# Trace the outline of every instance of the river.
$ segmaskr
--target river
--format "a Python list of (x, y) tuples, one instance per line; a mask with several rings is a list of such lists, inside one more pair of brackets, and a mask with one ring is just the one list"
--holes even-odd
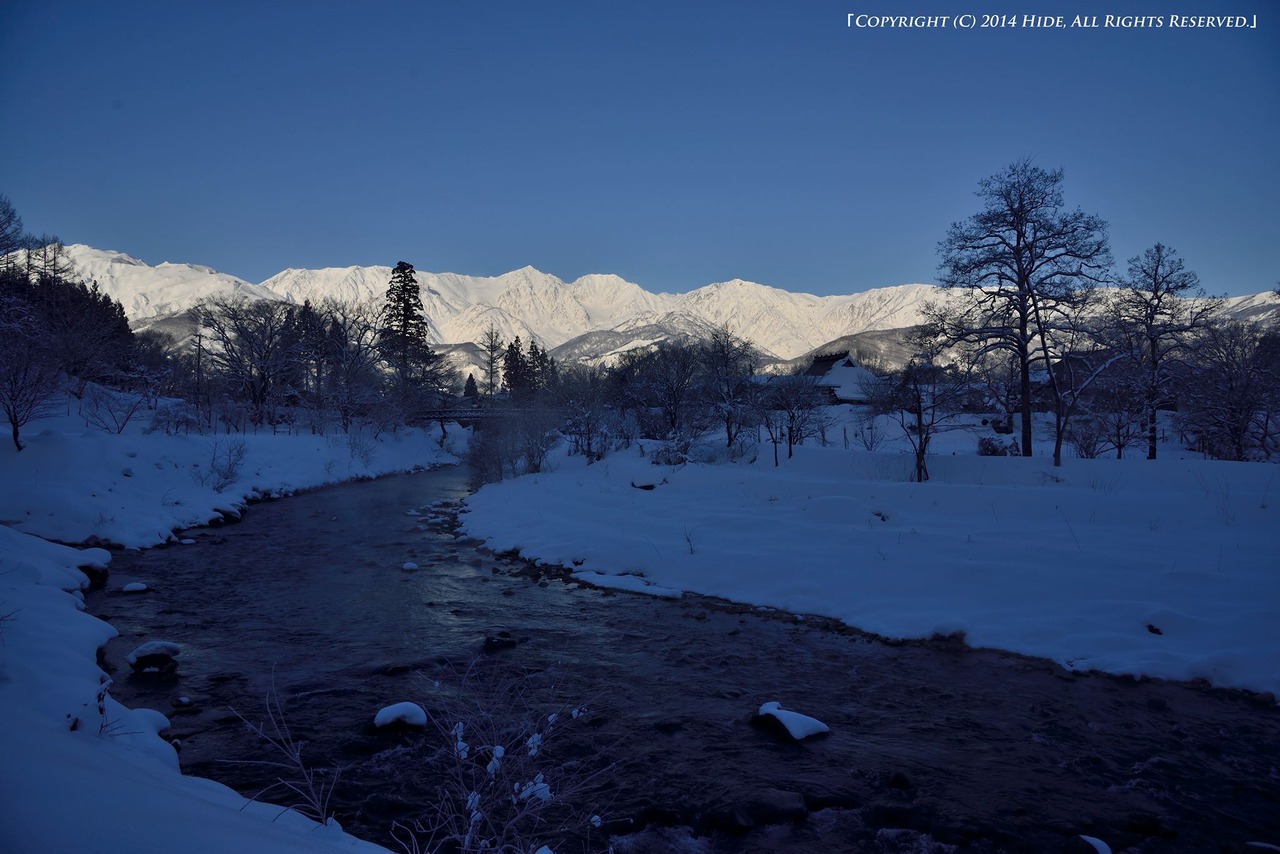
[[(554, 797), (525, 841), (553, 842), (557, 851), (606, 850), (611, 837), (618, 852), (1085, 851), (1080, 833), (1104, 839), (1117, 851), (1241, 851), (1249, 840), (1280, 844), (1280, 715), (1271, 701), (1200, 686), (1067, 673), (1050, 662), (943, 642), (889, 644), (830, 623), (690, 596), (674, 601), (586, 588), (459, 538), (447, 511), (468, 494), (464, 470), (444, 470), (325, 488), (252, 507), (240, 523), (186, 533), (195, 543), (114, 555), (108, 588), (89, 595), (88, 608), (121, 631), (102, 653), (117, 699), (169, 713), (184, 769), (255, 795), (279, 779), (270, 748), (241, 719), (268, 724), (264, 704), (274, 697), (309, 767), (341, 766), (330, 807), (348, 831), (398, 849), (391, 827), (437, 816), (439, 797), (466, 823), (465, 797), (493, 756), (482, 748), (503, 732), (513, 746), (495, 779), (531, 783), (540, 772)], [(760, 704), (771, 701), (821, 719), (832, 732), (795, 744), (752, 719)], [(149, 639), (182, 644), (177, 673), (168, 678), (133, 676), (124, 657)], [(388, 731), (371, 726), (378, 709), (399, 701), (418, 701), (440, 726)], [(461, 761), (448, 729), (461, 720), (470, 756)], [(536, 732), (545, 739), (539, 755), (529, 757), (524, 736)], [(145, 594), (118, 592), (130, 580), (151, 586)], [(262, 798), (287, 803), (291, 793), (277, 787)]]

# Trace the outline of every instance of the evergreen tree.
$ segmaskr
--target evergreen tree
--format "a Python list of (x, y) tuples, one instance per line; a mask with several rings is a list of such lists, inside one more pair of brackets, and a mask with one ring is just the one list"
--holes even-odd
[(463, 397), (469, 401), (473, 406), (479, 403), (479, 390), (475, 379), (472, 374), (468, 374), (464, 387)]
[(379, 345), (382, 358), (392, 368), (392, 391), (403, 418), (411, 421), (438, 407), (454, 385), (454, 375), (440, 355), (433, 351), (427, 341), (428, 323), (423, 311), (419, 287), (413, 265), (400, 261), (393, 271), (389, 285)]
[(550, 357), (534, 340), (529, 343), (529, 350), (527, 359), (528, 375), (528, 390), (532, 393), (536, 393), (550, 386)]
[(413, 265), (400, 261), (393, 270), (387, 294), (384, 325), (381, 338), (381, 351), (400, 382), (409, 382), (421, 368), (435, 361), (436, 356), (427, 343), (427, 323)]
[(513, 401), (521, 401), (527, 398), (529, 387), (529, 365), (520, 339), (518, 335), (507, 347), (503, 360), (503, 382), (506, 389)]

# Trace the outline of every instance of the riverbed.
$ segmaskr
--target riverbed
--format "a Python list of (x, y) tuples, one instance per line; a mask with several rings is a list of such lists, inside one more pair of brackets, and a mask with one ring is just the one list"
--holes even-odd
[[(248, 795), (288, 804), (279, 769), (260, 764), (272, 751), (244, 722), (270, 725), (265, 704), (275, 701), (309, 768), (341, 767), (330, 808), (347, 830), (395, 849), (415, 819), (432, 825), (438, 799), (466, 800), (449, 776), (462, 768), (450, 729), (538, 732), (546, 750), (521, 760), (520, 773), (542, 773), (558, 801), (536, 832), (556, 850), (689, 851), (1091, 851), (1079, 834), (1105, 839), (1115, 851), (1240, 851), (1250, 840), (1280, 845), (1280, 715), (1270, 700), (1199, 686), (1067, 672), (1047, 661), (967, 648), (957, 642), (889, 643), (822, 621), (689, 596), (675, 601), (588, 588), (458, 537), (450, 512), (468, 493), (465, 471), (452, 469), (331, 487), (251, 507), (241, 523), (187, 532), (193, 543), (115, 555), (107, 589), (89, 596), (89, 608), (121, 631), (103, 652), (117, 699), (168, 713), (185, 771), (225, 782)], [(796, 744), (753, 718), (760, 704), (772, 701), (823, 720), (831, 733)], [(133, 676), (124, 657), (149, 639), (181, 643), (177, 672), (167, 678)], [(377, 710), (403, 700), (420, 703), (434, 719), (426, 729), (374, 730)], [(144, 594), (119, 593), (132, 580), (150, 585)], [(471, 737), (474, 765), (485, 742)]]

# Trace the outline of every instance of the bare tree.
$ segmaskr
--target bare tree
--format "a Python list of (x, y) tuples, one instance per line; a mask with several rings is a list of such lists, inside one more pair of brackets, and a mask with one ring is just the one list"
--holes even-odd
[(970, 391), (970, 372), (962, 365), (948, 364), (943, 361), (944, 340), (924, 329), (908, 341), (916, 352), (905, 367), (887, 374), (872, 393), (872, 408), (896, 420), (913, 450), (916, 482), (923, 483), (929, 479), (927, 458), (932, 441), (938, 434), (961, 427), (956, 420)]
[(646, 353), (637, 349), (623, 352), (607, 371), (610, 404), (617, 416), (616, 422), (623, 447), (629, 447), (641, 432), (642, 417), (648, 405), (644, 385), (643, 372)]
[(774, 446), (775, 467), (778, 463), (778, 445), (785, 440), (787, 447), (787, 458), (792, 458), (795, 446), (803, 443), (804, 439), (817, 435), (826, 425), (826, 415), (824, 405), (827, 399), (827, 392), (817, 384), (818, 377), (804, 375), (774, 377), (768, 384), (762, 403), (761, 419)]
[(997, 433), (1011, 434), (1014, 430), (1014, 415), (1021, 409), (1020, 372), (1017, 360), (1004, 350), (990, 350), (975, 344), (966, 344), (957, 349), (956, 361), (964, 365), (971, 382), (970, 392), (981, 400), (984, 410), (1000, 414), (1000, 419), (992, 425)]
[(707, 401), (725, 430), (726, 446), (731, 449), (742, 433), (753, 421), (755, 383), (753, 379), (756, 359), (754, 349), (749, 342), (733, 334), (726, 324), (714, 330), (711, 336), (701, 347)]
[(665, 343), (643, 356), (638, 365), (639, 378), (648, 399), (661, 411), (666, 428), (673, 437), (690, 427), (690, 410), (696, 406), (699, 371), (699, 352), (696, 345)]
[(0, 194), (0, 266), (4, 269), (10, 269), (18, 263), (18, 257), (14, 254), (28, 246), (23, 222), (16, 210), (6, 196)]
[(948, 315), (939, 311), (935, 317), (952, 341), (977, 343), (980, 352), (1006, 351), (1015, 360), (1019, 375), (1022, 454), (1028, 457), (1032, 451), (1032, 373), (1041, 354), (1035, 339), (1045, 339), (1057, 315), (1074, 303), (1081, 288), (1105, 280), (1110, 263), (1105, 222), (1093, 215), (1064, 209), (1061, 170), (1047, 171), (1024, 159), (981, 181), (977, 193), (984, 208), (966, 221), (954, 223), (939, 246), (941, 258), (941, 283), (948, 288), (966, 288), (972, 298)]
[(1070, 421), (1091, 393), (1093, 386), (1124, 358), (1123, 354), (1100, 347), (1097, 324), (1089, 312), (1093, 290), (1085, 288), (1069, 308), (1059, 312), (1052, 329), (1039, 324), (1037, 338), (1040, 356), (1048, 367), (1047, 386), (1052, 398), (1054, 422), (1053, 465), (1061, 466), (1063, 441), (1067, 436)]
[(178, 355), (176, 342), (172, 335), (155, 330), (145, 330), (134, 335), (128, 358), (128, 385), (142, 396), (146, 407), (154, 410), (161, 395), (172, 390)]
[(51, 278), (69, 280), (74, 277), (74, 270), (63, 243), (56, 235), (44, 234), (38, 236), (26, 236), (22, 259), (27, 275), (33, 282), (42, 278)]
[(1144, 380), (1138, 365), (1127, 359), (1111, 365), (1092, 391), (1087, 419), (1098, 432), (1099, 450), (1115, 450), (1117, 459), (1122, 459), (1125, 450), (1138, 443), (1144, 433), (1142, 426), (1148, 411), (1142, 391)]
[(506, 350), (500, 334), (495, 326), (491, 323), (479, 342), (479, 346), (482, 356), (481, 371), (485, 397), (491, 405), (496, 395), (500, 385), (504, 363), (503, 358)]
[(329, 366), (327, 379), (329, 395), (344, 433), (348, 433), (357, 418), (368, 413), (378, 399), (382, 381), (379, 371), (380, 352), (379, 343), (383, 322), (380, 309), (373, 303), (353, 303), (327, 299), (319, 309), (328, 321), (327, 345), (324, 352)]
[(1280, 334), (1256, 324), (1229, 322), (1211, 324), (1201, 338), (1192, 375), (1180, 399), (1180, 421), (1183, 429), (1196, 435), (1205, 451), (1220, 459), (1245, 460), (1255, 451), (1269, 458), (1277, 451), (1277, 421), (1280, 417)]
[(32, 309), (15, 296), (0, 288), (0, 407), (10, 424), (12, 440), (18, 452), (24, 449), (20, 436), (20, 429), (32, 420), (53, 413), (53, 399), (59, 389), (59, 374), (55, 355), (46, 344)]
[(575, 450), (583, 454), (589, 464), (604, 457), (609, 430), (610, 412), (608, 405), (610, 389), (605, 371), (599, 367), (575, 366), (566, 369), (560, 373), (554, 391), (556, 403), (565, 413), (564, 430)]
[(208, 357), (215, 368), (224, 378), (237, 397), (248, 404), (250, 422), (258, 427), (270, 419), (276, 399), (278, 380), (286, 370), (291, 354), (288, 349), (292, 338), (289, 334), (291, 308), (288, 304), (271, 300), (249, 300), (241, 298), (214, 298), (197, 307), (196, 317), (210, 339)]
[(1148, 444), (1147, 459), (1157, 459), (1157, 410), (1173, 402), (1171, 386), (1175, 367), (1183, 361), (1195, 337), (1208, 326), (1222, 306), (1220, 300), (1206, 298), (1195, 273), (1187, 268), (1175, 250), (1158, 243), (1129, 260), (1127, 275), (1113, 297), (1111, 305), (1116, 339), (1139, 368), (1142, 383), (1139, 389), (1144, 404)]

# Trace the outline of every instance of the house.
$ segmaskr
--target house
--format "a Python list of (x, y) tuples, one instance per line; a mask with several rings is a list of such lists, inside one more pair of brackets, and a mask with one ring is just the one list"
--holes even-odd
[(855, 362), (848, 351), (816, 356), (804, 375), (818, 377), (816, 384), (829, 392), (831, 404), (864, 404), (868, 402), (869, 393), (877, 381), (875, 375)]

